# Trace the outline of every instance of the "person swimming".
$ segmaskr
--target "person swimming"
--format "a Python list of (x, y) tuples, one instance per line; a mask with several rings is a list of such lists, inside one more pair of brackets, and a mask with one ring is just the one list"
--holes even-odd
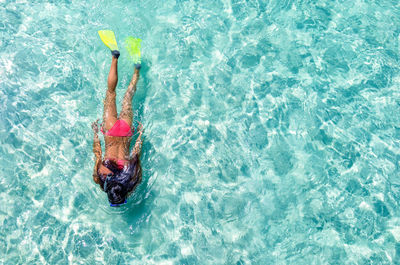
[[(99, 31), (99, 35), (106, 46), (110, 48), (112, 56), (111, 66), (108, 77), (108, 86), (104, 102), (103, 121), (101, 125), (101, 132), (103, 133), (105, 142), (105, 154), (103, 160), (101, 145), (98, 135), (99, 129), (98, 120), (92, 123), (92, 128), (94, 133), (93, 146), (93, 152), (95, 156), (95, 163), (93, 173), (93, 179), (95, 183), (99, 184), (102, 190), (107, 193), (110, 206), (119, 206), (126, 203), (127, 198), (135, 189), (141, 181), (142, 177), (142, 171), (140, 161), (142, 142), (143, 127), (140, 122), (137, 129), (139, 134), (132, 152), (129, 152), (130, 145), (134, 130), (132, 126), (133, 117), (132, 102), (133, 95), (135, 93), (141, 67), (140, 60), (134, 61), (135, 67), (133, 75), (123, 98), (122, 109), (118, 117), (116, 106), (116, 88), (118, 80), (118, 75), (117, 70), (120, 53), (117, 46), (114, 33), (111, 31)], [(129, 45), (134, 45), (136, 49), (138, 43), (134, 44), (130, 43)]]

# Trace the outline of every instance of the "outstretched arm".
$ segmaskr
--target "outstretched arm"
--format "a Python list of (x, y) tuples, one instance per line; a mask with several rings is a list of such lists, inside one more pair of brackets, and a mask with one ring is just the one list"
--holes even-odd
[(130, 157), (133, 158), (136, 154), (140, 157), (142, 145), (143, 140), (142, 142), (143, 125), (140, 123), (139, 122), (138, 129), (139, 135), (136, 141), (134, 148), (131, 153)]
[(100, 182), (99, 176), (97, 175), (97, 171), (98, 167), (101, 162), (102, 156), (101, 144), (98, 135), (98, 126), (97, 121), (92, 123), (92, 128), (94, 133), (93, 144), (93, 152), (95, 156), (95, 163), (93, 173), (93, 179), (95, 183), (99, 184)]

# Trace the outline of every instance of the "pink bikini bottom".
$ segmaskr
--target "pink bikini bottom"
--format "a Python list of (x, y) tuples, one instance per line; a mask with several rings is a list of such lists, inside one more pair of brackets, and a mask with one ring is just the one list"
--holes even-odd
[(118, 137), (129, 137), (133, 135), (134, 129), (135, 128), (131, 128), (128, 123), (123, 120), (117, 120), (114, 124), (112, 128), (106, 132), (105, 133), (102, 127), (101, 130), (101, 131), (104, 135)]

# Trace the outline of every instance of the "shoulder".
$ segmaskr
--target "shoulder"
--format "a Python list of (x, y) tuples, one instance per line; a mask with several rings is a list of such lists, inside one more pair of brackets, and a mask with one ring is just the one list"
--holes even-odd
[(139, 155), (135, 153), (135, 154), (132, 155), (129, 161), (129, 164), (135, 164), (140, 163), (140, 159)]
[(100, 179), (98, 175), (97, 174), (93, 174), (93, 179), (95, 183), (100, 184)]
[(128, 170), (130, 173), (131, 174), (135, 175), (141, 172), (141, 167), (139, 155), (135, 154), (129, 161), (129, 165)]

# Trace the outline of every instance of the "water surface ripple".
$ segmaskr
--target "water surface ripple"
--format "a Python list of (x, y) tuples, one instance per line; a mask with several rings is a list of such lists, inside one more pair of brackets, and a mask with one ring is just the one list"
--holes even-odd
[[(169, 0), (163, 1), (78, 1), (74, 0), (48, 1), (2, 0), (0, 4), (0, 148), (2, 173), (0, 181), (0, 263), (9, 264), (349, 264), (388, 264), (400, 261), (400, 161), (400, 102), (399, 83), (400, 6), (397, 1), (288, 0), (210, 1)], [(143, 70), (134, 101), (135, 119), (142, 121), (146, 130), (142, 160), (144, 171), (143, 182), (126, 207), (115, 209), (108, 207), (106, 196), (92, 181), (91, 122), (101, 117), (110, 57), (96, 34), (99, 29), (113, 29), (122, 48), (125, 36), (133, 35), (143, 39)], [(117, 94), (119, 104), (133, 69), (125, 51), (121, 49)]]

